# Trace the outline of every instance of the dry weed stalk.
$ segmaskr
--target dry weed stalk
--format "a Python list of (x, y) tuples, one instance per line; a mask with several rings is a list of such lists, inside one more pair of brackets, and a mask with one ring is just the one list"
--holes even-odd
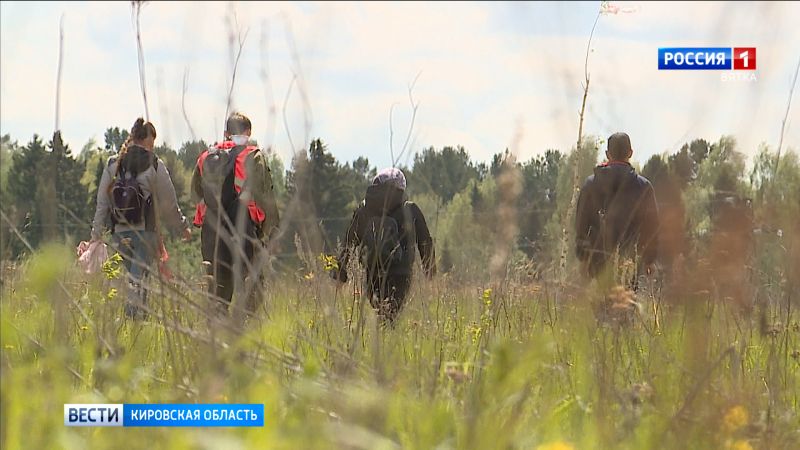
[[(499, 289), (506, 275), (508, 263), (519, 232), (517, 208), (517, 201), (522, 189), (522, 179), (514, 151), (507, 154), (502, 164), (501, 171), (497, 181), (497, 216), (499, 227), (496, 231), (495, 236), (494, 253), (490, 259), (490, 274), (494, 285)], [(521, 131), (517, 130), (512, 148), (516, 149), (521, 138)]]
[(138, 60), (138, 65), (141, 91), (143, 99), (145, 111), (145, 120), (150, 121), (149, 111), (147, 98), (146, 83), (145, 64), (141, 34), (140, 17), (142, 8), (146, 2), (139, 0), (135, 0), (131, 2), (132, 12), (135, 22), (136, 37)]
[(395, 167), (407, 150), (414, 128), (418, 109), (420, 103), (415, 101), (413, 95), (414, 88), (422, 72), (420, 70), (408, 88), (408, 96), (411, 109), (411, 117), (408, 130), (406, 136), (403, 146), (396, 158), (394, 154), (393, 139), (394, 132), (393, 127), (393, 111), (395, 104), (391, 104), (389, 115), (390, 141), (390, 155), (392, 163), (392, 167)]
[(57, 70), (55, 105), (55, 122), (54, 131), (58, 131), (60, 128), (60, 97), (62, 73), (64, 39), (64, 15), (62, 14), (59, 27), (59, 48)]
[(185, 100), (188, 89), (189, 68), (187, 67), (184, 72), (182, 87), (181, 106), (182, 111), (182, 115), (187, 126), (189, 130), (192, 141), (196, 141), (196, 134), (188, 116)]
[[(249, 32), (249, 28), (242, 31), (239, 26), (238, 19), (235, 11), (232, 7), (228, 16), (228, 26), (230, 27), (228, 37), (229, 50), (232, 60), (232, 69), (226, 104), (226, 108), (224, 117), (226, 121), (232, 108), (233, 95), (238, 67), (246, 39)], [(235, 58), (233, 57), (235, 47)]]

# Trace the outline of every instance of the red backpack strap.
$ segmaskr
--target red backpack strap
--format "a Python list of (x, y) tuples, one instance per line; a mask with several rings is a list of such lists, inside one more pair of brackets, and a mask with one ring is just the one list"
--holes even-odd
[(194, 226), (199, 227), (203, 225), (206, 213), (207, 207), (204, 201), (200, 200), (196, 205), (196, 209), (194, 218), (193, 222)]
[(206, 150), (198, 156), (197, 164), (198, 170), (200, 175), (202, 176), (202, 174), (204, 162), (208, 155), (208, 150)]
[[(234, 186), (237, 193), (240, 193), (243, 186), (248, 175), (246, 169), (247, 156), (259, 151), (261, 150), (255, 146), (246, 146), (237, 156), (235, 166)], [(265, 221), (266, 215), (264, 211), (256, 205), (255, 201), (251, 200), (247, 205), (249, 216), (253, 222), (260, 225)]]
[(246, 147), (237, 155), (234, 171), (234, 185), (237, 192), (240, 192), (247, 177), (246, 164), (247, 157), (251, 154), (259, 151), (258, 147), (250, 145)]

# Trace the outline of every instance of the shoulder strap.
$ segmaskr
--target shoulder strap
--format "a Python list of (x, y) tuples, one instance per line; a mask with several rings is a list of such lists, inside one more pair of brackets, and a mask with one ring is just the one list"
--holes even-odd
[(409, 205), (409, 201), (405, 201), (400, 205), (388, 214), (387, 217), (390, 217), (396, 221), (398, 225), (398, 231), (400, 232), (401, 236), (405, 237), (408, 232), (407, 227), (413, 227), (413, 219)]
[(255, 156), (260, 150), (258, 147), (250, 145), (246, 146), (238, 146), (231, 150), (231, 156), (235, 161), (235, 163), (240, 163), (245, 165), (247, 157), (251, 155)]
[[(234, 170), (236, 159), (239, 155), (245, 148), (244, 146), (234, 147), (227, 150), (223, 147), (217, 146), (216, 150), (221, 152), (226, 151), (228, 152), (229, 159), (228, 159), (225, 172), (226, 174), (231, 172)], [(198, 158), (197, 165), (199, 172), (202, 177), (203, 174), (203, 167), (205, 161), (209, 155), (209, 150), (203, 151)]]
[(406, 200), (396, 209), (401, 213), (402, 213), (404, 219), (408, 218), (411, 212), (410, 207), (410, 201)]
[(198, 158), (197, 163), (197, 167), (200, 175), (202, 176), (203, 172), (203, 165), (209, 153), (209, 150), (206, 150), (202, 152)]
[(243, 152), (247, 153), (251, 152), (254, 147), (252, 146), (236, 146), (228, 150), (232, 160), (233, 159), (234, 160), (240, 156)]
[(226, 167), (226, 174), (234, 172), (237, 161), (240, 155), (244, 152), (246, 153), (250, 148), (249, 146), (235, 146), (229, 150), (229, 158)]

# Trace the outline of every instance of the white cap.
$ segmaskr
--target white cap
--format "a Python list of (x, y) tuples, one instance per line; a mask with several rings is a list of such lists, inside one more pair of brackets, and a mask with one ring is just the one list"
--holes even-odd
[(374, 178), (372, 182), (373, 185), (378, 185), (383, 184), (388, 182), (393, 184), (399, 189), (404, 191), (406, 188), (406, 180), (405, 176), (401, 170), (396, 168), (385, 168), (380, 171)]

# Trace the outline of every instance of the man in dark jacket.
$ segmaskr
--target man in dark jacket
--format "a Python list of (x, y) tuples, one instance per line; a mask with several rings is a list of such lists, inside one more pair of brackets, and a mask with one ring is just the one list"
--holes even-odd
[(640, 261), (637, 272), (652, 272), (656, 258), (659, 221), (658, 210), (652, 185), (647, 179), (637, 174), (629, 162), (632, 155), (630, 139), (626, 133), (616, 133), (609, 137), (606, 155), (608, 161), (595, 167), (593, 175), (588, 177), (581, 189), (576, 211), (576, 251), (578, 259), (583, 263), (589, 276), (596, 277), (605, 269), (608, 260), (618, 249), (621, 255), (628, 257), (639, 255)]
[[(423, 272), (430, 278), (436, 273), (433, 241), (423, 214), (417, 205), (407, 200), (405, 195), (406, 181), (404, 174), (396, 167), (381, 170), (367, 190), (364, 202), (356, 209), (346, 235), (345, 245), (338, 259), (339, 269), (332, 272), (332, 277), (341, 282), (347, 282), (347, 267), (351, 253), (357, 250), (366, 273), (365, 291), (382, 321), (393, 323), (404, 303), (410, 287), (416, 246), (421, 256)], [(377, 253), (384, 255), (373, 257)]]

